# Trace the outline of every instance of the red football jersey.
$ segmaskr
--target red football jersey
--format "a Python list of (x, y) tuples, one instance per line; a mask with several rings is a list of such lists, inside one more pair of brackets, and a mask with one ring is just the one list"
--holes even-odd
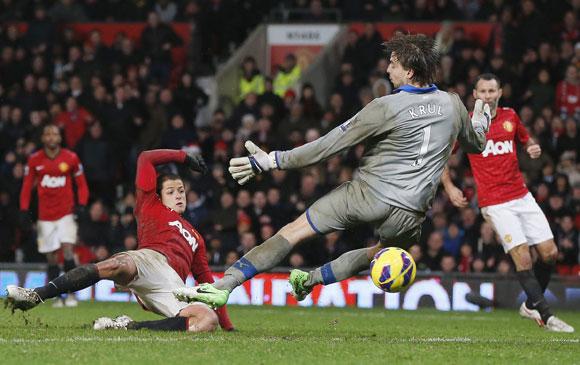
[(29, 210), (32, 188), (35, 182), (38, 194), (39, 206), (39, 220), (54, 221), (73, 212), (74, 204), (74, 194), (72, 186), (72, 175), (77, 185), (78, 201), (79, 205), (87, 205), (89, 193), (81, 162), (75, 153), (65, 148), (61, 148), (57, 156), (52, 160), (46, 155), (44, 150), (40, 150), (30, 155), (25, 171), (24, 180), (20, 196), (20, 210)]
[[(179, 214), (163, 204), (156, 192), (156, 183), (157, 177), (155, 165), (173, 162), (182, 163), (186, 156), (185, 152), (174, 150), (155, 150), (144, 152), (140, 154), (137, 165), (136, 182), (137, 191), (135, 215), (138, 223), (138, 237), (139, 249), (147, 248), (162, 253), (167, 259), (169, 264), (184, 281), (191, 272), (198, 283), (213, 283), (213, 276), (207, 262), (205, 243), (201, 235)], [(225, 306), (216, 310), (222, 328), (227, 329), (233, 328), (226, 311)]]
[(487, 140), (485, 150), (480, 154), (468, 154), (469, 159), (477, 187), (479, 206), (482, 207), (499, 204), (522, 197), (528, 193), (523, 177), (519, 169), (515, 144), (516, 140), (523, 144), (529, 140), (529, 136), (519, 117), (512, 108), (498, 108), (495, 118), (492, 119), (489, 131), (486, 135)]

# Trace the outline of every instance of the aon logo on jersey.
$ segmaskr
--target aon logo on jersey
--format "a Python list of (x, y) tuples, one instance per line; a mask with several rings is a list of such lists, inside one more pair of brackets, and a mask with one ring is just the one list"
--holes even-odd
[(485, 149), (482, 153), (483, 157), (487, 157), (490, 154), (495, 155), (501, 155), (513, 152), (513, 141), (501, 141), (495, 142), (492, 140), (488, 140)]
[(66, 184), (66, 176), (52, 177), (54, 176), (44, 175), (42, 180), (40, 184), (42, 187), (49, 188), (55, 188), (64, 187)]
[(185, 239), (191, 247), (194, 252), (198, 245), (197, 241), (188, 230), (184, 228), (180, 221), (175, 221), (169, 222), (169, 225), (172, 226), (177, 227), (177, 228), (180, 232), (180, 233)]

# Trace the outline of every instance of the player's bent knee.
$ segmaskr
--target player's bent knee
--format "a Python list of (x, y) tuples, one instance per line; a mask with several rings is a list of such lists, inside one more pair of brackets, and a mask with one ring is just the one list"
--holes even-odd
[(189, 317), (188, 326), (188, 332), (210, 332), (216, 330), (219, 324), (218, 318), (216, 313), (210, 308), (206, 305), (201, 303), (194, 303), (185, 308), (181, 311), (179, 315), (185, 317)]
[(533, 262), (532, 261), (532, 257), (528, 246), (524, 243), (513, 248), (509, 251), (509, 253), (513, 260), (517, 271), (531, 270)]
[(541, 258), (543, 262), (550, 265), (554, 265), (556, 263), (558, 255), (558, 250), (555, 244), (549, 248), (549, 249)]
[(96, 264), (100, 277), (104, 279), (108, 279), (112, 278), (118, 273), (120, 266), (120, 265), (116, 260), (108, 259), (107, 260), (99, 262)]
[(97, 263), (97, 268), (99, 272), (99, 276), (104, 279), (111, 279), (120, 284), (126, 284), (126, 282), (131, 281), (136, 273), (136, 267), (131, 258), (126, 255), (121, 254), (112, 257), (104, 261)]

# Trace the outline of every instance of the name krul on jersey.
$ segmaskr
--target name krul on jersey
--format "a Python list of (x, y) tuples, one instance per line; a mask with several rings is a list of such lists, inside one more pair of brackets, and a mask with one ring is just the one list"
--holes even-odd
[(66, 184), (66, 176), (61, 176), (55, 177), (47, 175), (44, 175), (42, 180), (41, 181), (40, 185), (45, 188), (55, 188), (64, 187)]
[(482, 153), (483, 157), (487, 157), (490, 154), (495, 155), (501, 155), (513, 152), (513, 141), (501, 141), (495, 142), (491, 139), (487, 141), (485, 149)]
[(191, 247), (194, 252), (198, 245), (196, 238), (192, 236), (192, 234), (186, 229), (183, 226), (178, 220), (167, 223), (171, 226), (177, 227), (177, 228), (180, 232), (180, 233), (185, 239)]
[(433, 104), (427, 104), (425, 105), (419, 105), (415, 107), (408, 109), (408, 113), (409, 112), (412, 119), (419, 118), (420, 116), (427, 115), (443, 115), (441, 111), (442, 109), (441, 105)]

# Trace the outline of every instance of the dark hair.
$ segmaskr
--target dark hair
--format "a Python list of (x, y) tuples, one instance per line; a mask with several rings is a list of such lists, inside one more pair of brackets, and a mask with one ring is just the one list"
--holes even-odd
[(431, 84), (435, 81), (436, 75), (436, 71), (439, 61), (439, 52), (436, 50), (434, 40), (422, 34), (412, 35), (398, 34), (383, 44), (388, 57), (393, 53), (404, 69), (409, 70), (413, 70), (413, 80), (420, 84)]
[(47, 130), (51, 128), (55, 128), (56, 129), (60, 136), (62, 136), (62, 130), (57, 125), (52, 123), (47, 123), (49, 124), (45, 124), (42, 128), (42, 134), (46, 133)]
[(165, 181), (179, 180), (183, 181), (183, 180), (179, 175), (171, 173), (162, 173), (157, 176), (156, 187), (156, 193), (161, 196), (161, 190)]
[(482, 80), (488, 81), (495, 80), (498, 86), (498, 88), (501, 88), (501, 82), (499, 78), (499, 77), (492, 73), (483, 73), (476, 77), (476, 78), (473, 85), (475, 89), (476, 88), (479, 81)]

